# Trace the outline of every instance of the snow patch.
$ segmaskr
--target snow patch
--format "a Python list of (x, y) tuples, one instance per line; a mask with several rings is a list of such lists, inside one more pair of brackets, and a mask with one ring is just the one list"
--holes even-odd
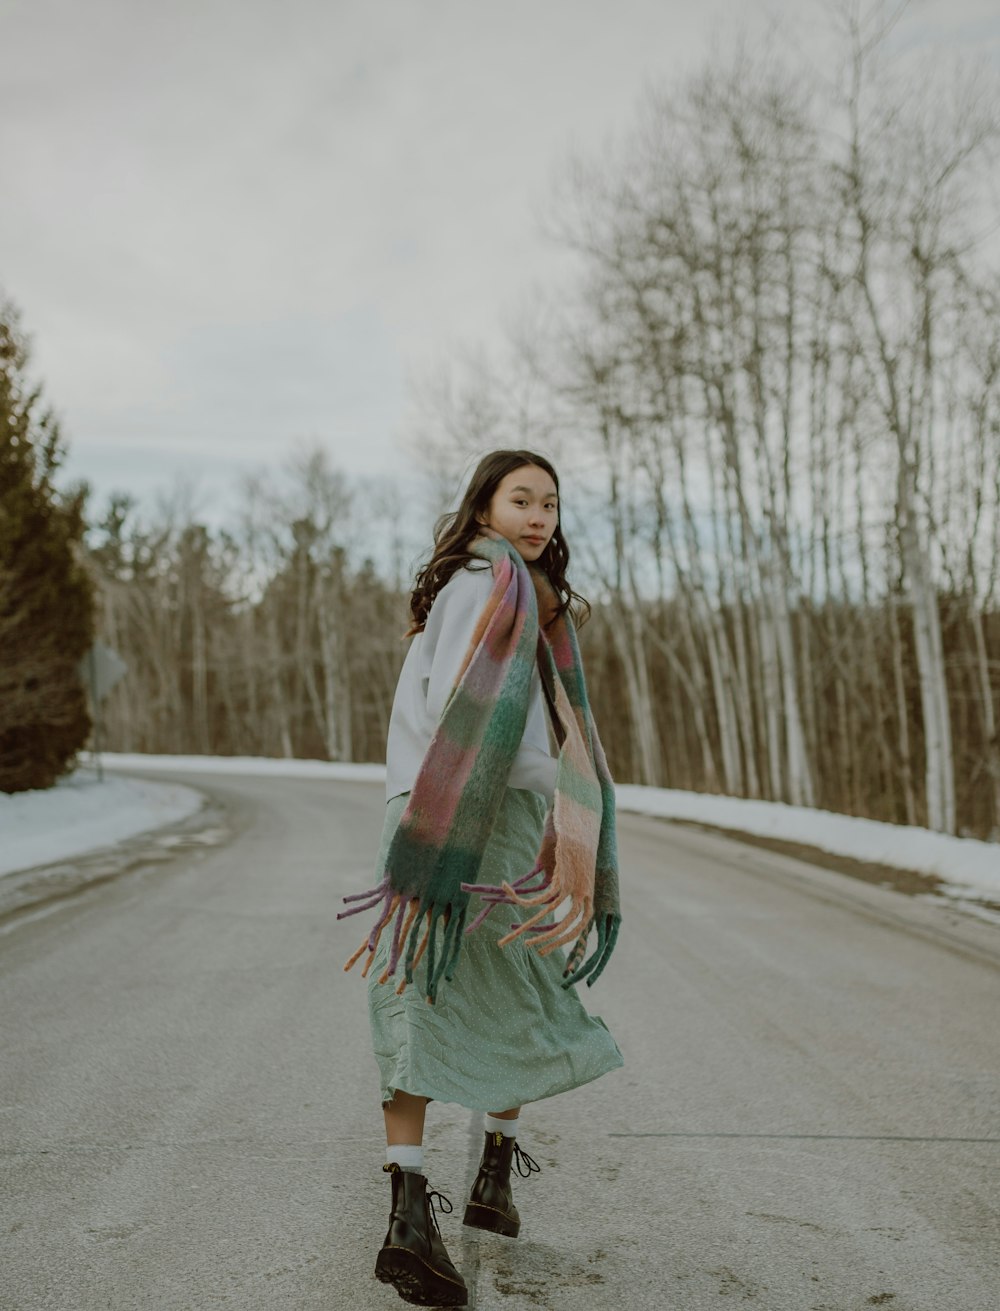
[(99, 783), (92, 769), (78, 769), (48, 789), (9, 794), (0, 792), (0, 875), (64, 860), (179, 821), (196, 812), (202, 805), (203, 795), (187, 786), (112, 776)]
[(833, 854), (937, 876), (951, 885), (952, 891), (1000, 899), (1000, 844), (939, 834), (924, 828), (891, 824), (806, 807), (635, 785), (616, 785), (616, 795), (620, 809), (667, 818), (690, 820), (746, 833), (814, 846)]
[(385, 781), (386, 767), (381, 763), (332, 762), (319, 760), (260, 757), (218, 757), (198, 755), (160, 755), (133, 753), (104, 753), (101, 758), (106, 768), (191, 773), (211, 773), (298, 778), (327, 778), (348, 781)]

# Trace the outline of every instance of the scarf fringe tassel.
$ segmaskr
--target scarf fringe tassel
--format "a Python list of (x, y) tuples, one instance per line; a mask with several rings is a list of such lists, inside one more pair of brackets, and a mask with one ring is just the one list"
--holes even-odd
[[(618, 938), (621, 916), (610, 912), (597, 918), (591, 913), (589, 898), (572, 897), (569, 910), (562, 920), (525, 937), (525, 943), (543, 956), (573, 940), (574, 945), (568, 957), (562, 987), (567, 988), (586, 978), (588, 988), (596, 982), (610, 958)], [(511, 931), (497, 941), (502, 948), (531, 929), (564, 901), (567, 895), (553, 886), (551, 873), (537, 866), (512, 882), (493, 885), (461, 884), (462, 891), (479, 893), (485, 904), (466, 931), (471, 933), (498, 904), (514, 904), (542, 907), (525, 921), (511, 926)], [(591, 957), (585, 959), (590, 930), (597, 924), (597, 942)], [(532, 887), (528, 882), (540, 874), (542, 879)]]
[[(372, 929), (342, 968), (348, 972), (367, 951), (362, 977), (366, 978), (385, 926), (395, 917), (388, 965), (378, 980), (383, 984), (396, 975), (400, 957), (404, 955), (404, 974), (395, 991), (400, 994), (412, 983), (415, 969), (427, 951), (427, 1000), (433, 1005), (441, 979), (451, 981), (459, 957), (463, 934), (473, 932), (498, 904), (514, 904), (540, 907), (529, 919), (511, 926), (511, 931), (497, 941), (502, 948), (525, 934), (525, 944), (543, 956), (573, 940), (574, 945), (567, 958), (562, 987), (567, 988), (585, 979), (589, 988), (599, 979), (615, 947), (621, 922), (620, 915), (609, 913), (595, 918), (588, 898), (571, 898), (570, 909), (561, 921), (530, 932), (567, 897), (552, 885), (550, 874), (538, 866), (516, 880), (498, 885), (461, 884), (462, 891), (479, 893), (486, 904), (468, 927), (466, 908), (453, 915), (451, 905), (422, 907), (419, 899), (394, 892), (388, 875), (374, 888), (342, 899), (353, 904), (336, 916), (338, 920), (383, 904)], [(591, 956), (585, 959), (589, 936), (596, 923), (597, 943)], [(428, 920), (421, 938), (417, 920)], [(541, 877), (532, 887), (531, 880)]]
[[(380, 884), (366, 892), (342, 898), (346, 902), (359, 903), (337, 914), (338, 920), (370, 909), (382, 902), (382, 909), (370, 932), (343, 966), (348, 972), (367, 951), (368, 957), (362, 970), (362, 978), (367, 976), (383, 931), (395, 916), (389, 962), (379, 979), (382, 984), (395, 975), (400, 958), (404, 956), (404, 976), (395, 990), (401, 995), (406, 986), (413, 983), (414, 971), (427, 952), (427, 1002), (434, 1004), (441, 979), (451, 981), (459, 957), (467, 915), (465, 908), (454, 914), (451, 905), (432, 904), (423, 908), (419, 899), (394, 892), (388, 874)], [(425, 918), (427, 922), (421, 939), (419, 926), (414, 930), (414, 925)]]

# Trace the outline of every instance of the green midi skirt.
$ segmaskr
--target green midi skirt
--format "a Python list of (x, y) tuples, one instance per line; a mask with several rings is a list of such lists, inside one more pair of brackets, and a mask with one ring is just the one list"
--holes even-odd
[[(395, 989), (402, 976), (402, 964), (385, 984), (377, 982), (388, 961), (390, 933), (383, 933), (368, 974), (369, 1017), (383, 1104), (391, 1100), (396, 1089), (480, 1111), (503, 1111), (575, 1088), (623, 1065), (623, 1057), (603, 1020), (587, 1012), (575, 987), (561, 987), (566, 954), (560, 947), (542, 958), (519, 938), (502, 948), (497, 943), (513, 923), (530, 917), (531, 908), (500, 905), (464, 941), (453, 980), (441, 982), (434, 1006), (426, 1001), (424, 961), (415, 968), (414, 983), (397, 996)], [(494, 885), (527, 873), (536, 861), (546, 809), (546, 797), (533, 791), (508, 788), (487, 844), (478, 882)], [(388, 801), (377, 869), (381, 871), (389, 842), (410, 795), (404, 792)], [(471, 896), (467, 922), (471, 923), (483, 905), (479, 895)]]

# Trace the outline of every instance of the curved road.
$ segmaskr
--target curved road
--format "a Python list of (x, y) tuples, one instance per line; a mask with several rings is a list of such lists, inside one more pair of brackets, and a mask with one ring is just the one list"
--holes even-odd
[[(523, 1235), (515, 1242), (462, 1229), (463, 1194), (479, 1160), (479, 1116), (437, 1103), (428, 1111), (428, 1175), (456, 1204), (442, 1231), (478, 1309), (577, 1311), (756, 1307), (763, 1311), (997, 1311), (1000, 1292), (1000, 931), (933, 906), (706, 833), (622, 814), (620, 828), (626, 922), (615, 958), (585, 1002), (608, 1021), (627, 1065), (584, 1089), (525, 1109), (523, 1141), (544, 1172), (516, 1185)], [(229, 841), (184, 844), (169, 861), (150, 862), (0, 924), (2, 1198), (0, 1304), (5, 1311), (388, 1308), (405, 1305), (370, 1274), (388, 1215), (381, 1123), (362, 978), (340, 968), (365, 926), (335, 919), (341, 894), (367, 886), (384, 808), (382, 786), (195, 774), (183, 778), (223, 804)]]

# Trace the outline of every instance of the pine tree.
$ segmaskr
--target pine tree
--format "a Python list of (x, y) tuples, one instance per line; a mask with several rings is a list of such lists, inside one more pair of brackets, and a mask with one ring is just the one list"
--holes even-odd
[(49, 787), (69, 768), (91, 729), (85, 692), (77, 669), (94, 636), (93, 588), (81, 562), (85, 487), (62, 496), (51, 481), (65, 454), (58, 425), (51, 410), (40, 411), (41, 387), (28, 385), (29, 347), (16, 309), (0, 295), (0, 791), (12, 792)]

